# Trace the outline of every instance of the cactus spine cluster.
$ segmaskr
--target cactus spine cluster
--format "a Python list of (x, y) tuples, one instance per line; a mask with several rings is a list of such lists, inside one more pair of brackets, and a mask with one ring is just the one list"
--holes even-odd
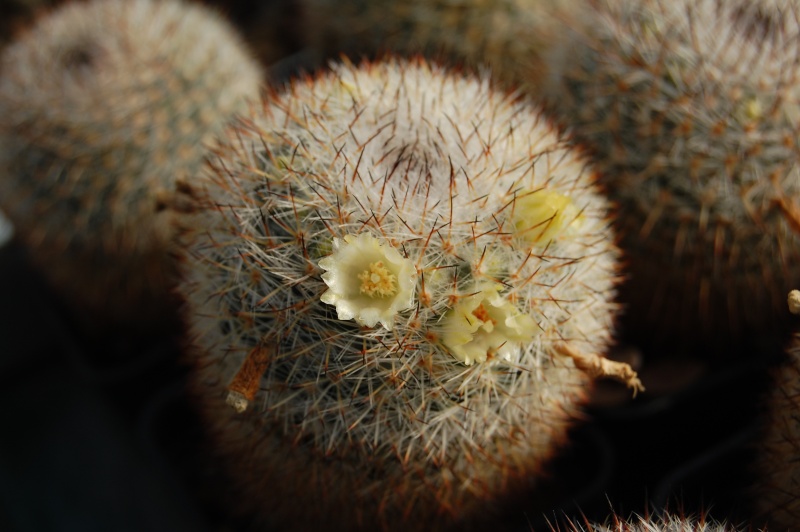
[(621, 300), (629, 305), (626, 324), (639, 339), (648, 337), (661, 341), (671, 337), (730, 353), (748, 335), (783, 331), (785, 293), (800, 280), (800, 227), (798, 127), (800, 56), (797, 10), (793, 1), (748, 2), (724, 0), (626, 1), (600, 1), (593, 30), (566, 40), (582, 51), (569, 61), (555, 60), (549, 66), (551, 85), (542, 91), (577, 137), (593, 151), (609, 194), (619, 205), (620, 244), (629, 260), (631, 280), (622, 291)]
[(162, 327), (170, 305), (169, 291), (175, 270), (168, 255), (173, 232), (172, 223), (176, 185), (191, 178), (201, 168), (209, 140), (259, 93), (260, 71), (241, 46), (235, 33), (207, 9), (181, 2), (146, 0), (95, 0), (65, 5), (42, 19), (2, 54), (0, 86), (0, 207), (7, 212), (36, 266), (90, 328), (156, 329)]
[(407, 55), (420, 53), (426, 56), (473, 68), (490, 67), (494, 79), (511, 86), (538, 81), (537, 76), (542, 74), (542, 54), (553, 47), (553, 41), (560, 39), (566, 23), (578, 25), (586, 8), (584, 0), (413, 0), (409, 1), (379, 0), (301, 0), (299, 4), (303, 23), (308, 30), (303, 32), (307, 49), (325, 57), (332, 57), (342, 53), (369, 57), (389, 52)]
[(661, 516), (653, 517), (635, 515), (627, 519), (617, 515), (613, 515), (603, 523), (570, 523), (564, 527), (555, 528), (556, 532), (737, 532), (751, 529), (747, 527), (741, 527), (708, 519), (704, 516), (696, 517), (665, 513)]
[(192, 186), (198, 207), (189, 219), (179, 292), (185, 297), (197, 370), (193, 387), (221, 454), (233, 471), (232, 486), (248, 509), (284, 526), (405, 529), (413, 523), (432, 528), (479, 518), (510, 490), (535, 476), (560, 442), (589, 383), (586, 373), (607, 370), (610, 362), (590, 354), (604, 352), (611, 336), (618, 254), (607, 216), (607, 202), (595, 189), (593, 170), (536, 110), (492, 88), (488, 81), (457, 75), (424, 63), (389, 60), (356, 67), (347, 63), (317, 77), (293, 82), (285, 91), (271, 94), (248, 122), (221, 142), (207, 175)]

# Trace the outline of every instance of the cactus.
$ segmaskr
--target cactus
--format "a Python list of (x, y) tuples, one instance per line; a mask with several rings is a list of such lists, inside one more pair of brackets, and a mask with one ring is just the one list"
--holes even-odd
[(146, 0), (96, 0), (65, 5), (41, 20), (2, 54), (0, 86), (0, 207), (8, 213), (22, 242), (29, 248), (31, 259), (89, 330), (119, 329), (142, 331), (158, 330), (174, 312), (169, 291), (174, 281), (174, 266), (169, 256), (172, 234), (175, 188), (198, 172), (206, 154), (206, 143), (259, 93), (260, 73), (230, 28), (206, 9), (181, 2)]
[(624, 324), (635, 337), (659, 343), (669, 339), (718, 353), (736, 353), (749, 335), (785, 333), (784, 293), (800, 279), (798, 248), (800, 223), (797, 135), (799, 66), (797, 10), (791, 1), (685, 0), (665, 3), (652, 0), (616, 1), (599, 1), (593, 29), (572, 36), (580, 51), (567, 63), (555, 51), (547, 69), (551, 76), (539, 89), (580, 140), (592, 150), (610, 195), (619, 205), (618, 225), (632, 280), (622, 288), (620, 299), (630, 306)]
[(751, 335), (779, 338), (786, 332), (783, 305), (785, 291), (800, 281), (800, 218), (798, 164), (798, 78), (800, 71), (797, 9), (791, 0), (754, 2), (742, 0), (612, 1), (600, 2), (593, 31), (563, 39), (578, 51), (571, 61), (551, 61), (549, 83), (539, 90), (580, 141), (592, 150), (610, 195), (619, 205), (618, 227), (632, 280), (621, 289), (620, 299), (630, 307), (623, 323), (635, 337), (660, 342), (672, 339), (718, 353), (735, 353)]
[(736, 532), (751, 529), (748, 527), (736, 526), (723, 522), (714, 521), (703, 516), (697, 517), (665, 513), (657, 517), (635, 515), (628, 519), (613, 514), (604, 524), (587, 522), (582, 523), (571, 522), (564, 527), (556, 527), (553, 531), (562, 532), (705, 532)]
[(257, 113), (221, 141), (206, 176), (198, 179), (190, 191), (197, 206), (186, 222), (181, 283), (196, 369), (192, 387), (220, 459), (228, 465), (239, 505), (270, 523), (300, 529), (322, 526), (336, 529), (432, 527), (468, 523), (490, 512), (506, 493), (535, 477), (559, 444), (589, 385), (588, 375), (609, 374), (639, 387), (631, 369), (599, 357), (610, 341), (618, 254), (607, 216), (607, 203), (594, 186), (595, 174), (537, 110), (496, 91), (487, 80), (456, 75), (421, 61), (388, 60), (356, 67), (348, 63), (269, 95)]
[(489, 67), (494, 78), (509, 86), (537, 83), (543, 67), (542, 54), (552, 48), (552, 42), (561, 38), (566, 26), (585, 24), (586, 0), (421, 0), (401, 1), (379, 0), (299, 0), (300, 16), (305, 29), (304, 34), (306, 50), (321, 57), (332, 57), (342, 53), (370, 57), (388, 52), (406, 55), (421, 53), (429, 57), (473, 68)]

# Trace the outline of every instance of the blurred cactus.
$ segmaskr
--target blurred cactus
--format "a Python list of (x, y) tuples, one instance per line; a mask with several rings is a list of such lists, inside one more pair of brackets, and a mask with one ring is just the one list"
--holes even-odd
[(696, 517), (690, 516), (686, 517), (673, 514), (665, 514), (657, 517), (651, 517), (635, 515), (628, 519), (615, 515), (611, 517), (604, 523), (571, 523), (564, 527), (554, 528), (558, 532), (735, 532), (751, 530), (751, 527), (733, 525), (708, 519), (704, 516)]
[(463, 77), (423, 63), (392, 60), (360, 66), (342, 65), (319, 77), (292, 82), (285, 92), (270, 94), (257, 114), (219, 146), (208, 176), (191, 187), (201, 209), (190, 217), (179, 290), (186, 299), (197, 371), (193, 388), (222, 460), (229, 464), (236, 503), (271, 523), (296, 528), (354, 529), (465, 526), (487, 517), (512, 489), (531, 484), (561, 442), (593, 375), (609, 374), (638, 387), (631, 369), (599, 357), (609, 344), (618, 257), (604, 199), (595, 189), (593, 172), (535, 109), (510, 99), (486, 81)]
[(581, 26), (586, 20), (582, 14), (587, 11), (587, 0), (414, 0), (406, 1), (384, 0), (299, 0), (299, 14), (306, 30), (303, 34), (308, 52), (323, 57), (334, 57), (340, 54), (371, 57), (389, 52), (407, 55), (420, 53), (431, 58), (473, 68), (489, 67), (494, 78), (506, 85), (515, 86), (531, 82), (537, 83), (543, 67), (542, 54), (554, 49), (553, 41), (561, 39), (567, 25)]
[(540, 89), (577, 137), (593, 151), (609, 194), (619, 204), (618, 224), (632, 279), (622, 287), (621, 300), (629, 306), (623, 323), (634, 337), (653, 346), (672, 340), (729, 355), (748, 346), (743, 339), (786, 332), (785, 293), (800, 281), (800, 187), (798, 139), (800, 55), (797, 3), (790, 1), (700, 0), (607, 2), (599, 2), (592, 31), (564, 39), (581, 52), (567, 61), (553, 61), (549, 68), (551, 84)]
[(160, 329), (172, 313), (169, 291), (173, 283), (174, 267), (168, 254), (173, 233), (172, 223), (175, 186), (192, 178), (201, 169), (209, 140), (259, 93), (260, 73), (232, 30), (206, 9), (180, 2), (147, 0), (98, 0), (65, 5), (42, 19), (2, 54), (0, 86), (0, 206), (8, 213), (21, 240), (29, 247), (31, 259), (90, 329), (120, 328), (136, 330)]

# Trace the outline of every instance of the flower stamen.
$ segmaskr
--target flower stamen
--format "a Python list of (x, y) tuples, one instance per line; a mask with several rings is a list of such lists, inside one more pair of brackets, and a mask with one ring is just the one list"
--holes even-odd
[(368, 268), (358, 275), (358, 279), (361, 281), (360, 292), (370, 297), (389, 297), (393, 296), (397, 293), (396, 278), (384, 265), (382, 261), (378, 261), (369, 264)]
[(472, 294), (463, 297), (445, 316), (441, 325), (441, 342), (456, 359), (467, 365), (497, 357), (509, 361), (518, 356), (524, 344), (530, 342), (538, 331), (536, 324), (532, 317), (522, 313), (505, 297), (501, 295), (502, 285), (494, 283), (477, 284)]
[(319, 267), (325, 271), (321, 276), (328, 289), (319, 296), (323, 303), (336, 306), (338, 320), (355, 320), (361, 327), (375, 327), (379, 322), (386, 330), (391, 330), (396, 315), (415, 306), (416, 272), (414, 262), (400, 254), (398, 250), (387, 242), (382, 241), (366, 232), (357, 235), (347, 234), (341, 239), (334, 237), (332, 244), (332, 253), (318, 261)]
[(497, 321), (490, 316), (488, 311), (485, 308), (482, 303), (476, 308), (472, 312), (472, 314), (481, 321), (485, 323), (489, 322), (493, 325), (496, 325)]

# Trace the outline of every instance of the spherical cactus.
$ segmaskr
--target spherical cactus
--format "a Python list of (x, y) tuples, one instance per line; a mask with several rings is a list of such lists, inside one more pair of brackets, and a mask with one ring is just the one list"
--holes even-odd
[(417, 53), (473, 68), (490, 67), (494, 79), (511, 86), (538, 82), (537, 76), (543, 75), (541, 53), (551, 48), (554, 40), (560, 39), (566, 25), (580, 26), (585, 22), (586, 0), (404, 0), (300, 0), (300, 17), (306, 29), (303, 33), (307, 50), (328, 58), (342, 53), (369, 57), (389, 51), (406, 55)]
[(734, 532), (750, 530), (750, 527), (742, 526), (736, 526), (723, 522), (708, 519), (704, 516), (696, 517), (665, 513), (661, 516), (653, 517), (635, 515), (627, 519), (617, 515), (613, 515), (602, 524), (589, 522), (583, 523), (572, 522), (564, 527), (554, 528), (558, 532), (703, 532)]
[(94, 329), (117, 328), (148, 331), (160, 328), (171, 312), (169, 291), (175, 270), (168, 255), (172, 234), (175, 188), (198, 172), (206, 154), (206, 143), (239, 111), (246, 109), (245, 100), (259, 97), (260, 73), (232, 30), (206, 9), (176, 1), (134, 0), (97, 0), (72, 3), (51, 13), (3, 53), (0, 73), (0, 205), (9, 215), (21, 240), (29, 247), (31, 258), (62, 297)]
[(798, 13), (791, 1), (752, 2), (743, 0), (683, 0), (672, 2), (636, 0), (630, 2), (602, 1), (593, 31), (565, 40), (582, 51), (566, 62), (557, 53), (549, 69), (553, 83), (540, 89), (571, 129), (593, 152), (610, 195), (619, 205), (618, 225), (632, 280), (622, 289), (621, 300), (629, 305), (625, 325), (639, 337), (661, 342), (673, 339), (732, 354), (750, 336), (784, 331), (784, 294), (800, 280), (800, 228), (798, 124), (800, 62), (798, 56)]
[(187, 302), (186, 318), (193, 334), (189, 350), (197, 365), (193, 388), (220, 455), (232, 470), (232, 489), (245, 507), (271, 522), (297, 529), (319, 526), (336, 529), (438, 527), (484, 516), (505, 493), (535, 476), (560, 442), (589, 383), (586, 373), (610, 373), (637, 387), (636, 374), (597, 355), (607, 348), (616, 307), (612, 300), (617, 274), (617, 251), (604, 197), (597, 192), (593, 170), (537, 111), (493, 89), (488, 81), (459, 76), (419, 61), (389, 60), (356, 67), (347, 63), (317, 77), (293, 82), (285, 91), (269, 95), (256, 115), (222, 141), (207, 176), (192, 187), (199, 209), (188, 219), (180, 289)]

